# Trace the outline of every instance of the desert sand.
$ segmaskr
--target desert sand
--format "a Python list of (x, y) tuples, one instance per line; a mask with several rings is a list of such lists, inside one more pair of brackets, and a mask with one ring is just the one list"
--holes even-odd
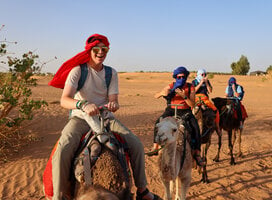
[[(243, 102), (247, 110), (249, 118), (246, 119), (242, 138), (242, 146), (243, 158), (236, 158), (236, 165), (231, 167), (228, 152), (227, 134), (224, 130), (223, 136), (220, 162), (216, 163), (212, 160), (216, 154), (217, 150), (217, 136), (214, 132), (212, 139), (212, 144), (208, 153), (208, 175), (211, 182), (206, 184), (200, 182), (201, 177), (195, 169), (193, 169), (191, 186), (187, 195), (187, 200), (200, 199), (209, 199), (224, 200), (235, 199), (265, 200), (272, 199), (272, 116), (272, 81), (270, 77), (256, 76), (235, 76), (239, 84), (243, 85), (245, 92), (245, 96)], [(40, 77), (36, 88), (33, 88), (34, 98), (46, 100), (50, 105), (44, 109), (37, 112), (33, 120), (25, 123), (24, 128), (25, 132), (39, 139), (22, 148), (17, 154), (8, 158), (8, 163), (1, 163), (0, 168), (0, 199), (5, 200), (16, 199), (44, 199), (42, 187), (42, 175), (50, 153), (62, 130), (68, 119), (68, 111), (60, 107), (59, 102), (62, 90), (47, 86), (49, 79), (48, 77)], [(146, 153), (152, 147), (153, 139), (153, 127), (156, 120), (162, 113), (165, 107), (166, 103), (164, 99), (154, 99), (154, 94), (159, 91), (166, 85), (172, 81), (170, 73), (119, 73), (120, 93), (119, 99), (121, 108), (114, 115), (119, 119), (139, 137), (144, 144)], [(158, 174), (157, 157), (146, 157), (146, 172), (148, 180), (148, 189), (163, 197), (163, 188)], [(213, 92), (209, 97), (223, 97), (229, 75), (216, 75), (210, 80), (213, 86)], [(237, 153), (237, 145), (233, 148)]]

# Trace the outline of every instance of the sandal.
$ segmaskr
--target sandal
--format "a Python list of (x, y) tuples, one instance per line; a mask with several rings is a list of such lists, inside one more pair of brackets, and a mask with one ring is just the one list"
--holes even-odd
[[(144, 200), (144, 198), (143, 197), (147, 195), (149, 192), (149, 191), (147, 188), (142, 192), (141, 193), (137, 191), (137, 193), (136, 200)], [(153, 194), (154, 198), (153, 196), (153, 200), (159, 200), (159, 197), (155, 194)]]
[(203, 167), (206, 163), (201, 157), (200, 155), (196, 154), (192, 157), (195, 159), (197, 165), (201, 167)]

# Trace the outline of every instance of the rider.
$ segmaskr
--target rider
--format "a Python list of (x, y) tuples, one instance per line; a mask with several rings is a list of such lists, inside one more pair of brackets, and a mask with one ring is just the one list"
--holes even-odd
[(225, 94), (226, 97), (231, 97), (235, 98), (235, 101), (237, 105), (237, 117), (240, 123), (240, 128), (243, 128), (243, 126), (242, 112), (241, 107), (242, 106), (241, 102), (243, 98), (244, 94), (243, 87), (236, 83), (236, 79), (233, 77), (231, 77), (228, 81), (228, 86), (226, 87)]
[[(194, 105), (195, 101), (195, 87), (190, 84), (186, 82), (189, 75), (189, 71), (185, 67), (181, 66), (176, 68), (173, 73), (173, 77), (175, 81), (167, 86), (160, 92), (155, 95), (155, 98), (159, 98), (162, 96), (168, 100), (168, 104), (182, 104), (179, 106), (177, 106), (177, 115), (182, 118), (184, 116), (188, 115), (187, 121), (190, 125), (191, 133), (190, 131), (192, 154), (193, 156), (199, 166), (203, 166), (205, 164), (202, 160), (200, 154), (200, 144), (201, 146), (200, 137), (200, 132), (198, 124), (196, 119), (192, 113), (191, 109)], [(160, 118), (163, 118), (175, 115), (175, 106), (167, 106), (163, 114), (158, 119), (155, 124), (159, 123)], [(152, 151), (148, 153), (149, 156), (158, 155), (158, 151), (159, 147), (158, 143), (155, 142), (155, 137), (157, 133), (155, 125), (154, 132), (154, 142)]]
[(193, 85), (195, 86), (196, 96), (195, 102), (203, 101), (205, 104), (206, 105), (213, 110), (216, 111), (216, 116), (215, 121), (217, 130), (216, 128), (216, 130), (218, 135), (222, 135), (222, 132), (219, 125), (220, 118), (219, 117), (219, 113), (217, 109), (213, 103), (209, 100), (209, 98), (208, 94), (211, 93), (212, 93), (212, 86), (209, 80), (205, 69), (199, 69), (197, 72), (197, 76), (192, 82)]
[[(84, 119), (84, 115), (94, 116), (99, 114), (99, 106), (107, 105), (109, 111), (114, 112), (119, 109), (118, 96), (119, 91), (118, 86), (118, 76), (116, 70), (112, 68), (112, 77), (108, 90), (105, 83), (105, 68), (103, 64), (109, 49), (109, 44), (108, 40), (104, 35), (94, 34), (87, 39), (86, 43), (85, 50), (64, 63), (63, 66), (68, 69), (71, 69), (65, 83), (64, 89), (61, 98), (61, 106), (67, 109), (72, 109), (72, 113), (68, 122), (64, 128), (60, 137), (58, 145), (52, 160), (53, 193), (54, 193), (53, 199), (61, 199), (67, 197), (67, 191), (69, 187), (69, 178), (71, 165), (73, 157), (79, 145), (82, 135), (88, 131), (90, 127)], [(115, 132), (121, 135), (127, 143), (129, 149), (131, 166), (133, 171), (134, 181), (137, 188), (137, 196), (143, 199), (158, 199), (157, 195), (152, 194), (146, 187), (147, 183), (145, 171), (145, 161), (143, 145), (137, 136), (135, 135), (112, 115), (110, 121), (110, 129)], [(88, 70), (87, 78), (84, 85), (81, 90), (77, 91), (78, 84), (81, 74), (81, 69), (79, 65), (87, 62)], [(58, 84), (63, 77), (63, 73), (57, 73), (54, 78), (49, 84), (51, 85)]]

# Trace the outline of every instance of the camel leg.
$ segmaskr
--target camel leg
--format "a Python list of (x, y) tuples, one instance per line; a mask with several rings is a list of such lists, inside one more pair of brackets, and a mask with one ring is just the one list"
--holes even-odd
[(234, 146), (236, 139), (237, 130), (235, 128), (232, 132), (232, 145), (234, 149)]
[(230, 163), (231, 165), (235, 165), (236, 164), (234, 159), (233, 152), (232, 136), (233, 133), (231, 129), (229, 132), (228, 130), (228, 139), (229, 147), (229, 151), (231, 158), (231, 162)]
[(241, 149), (241, 145), (242, 139), (241, 139), (243, 128), (239, 129), (238, 130), (238, 135), (239, 133), (238, 138), (239, 151), (237, 156), (240, 157), (244, 156), (243, 155)]
[[(206, 144), (201, 144), (201, 157), (204, 158), (205, 158), (205, 150)], [(203, 168), (197, 165), (196, 166), (197, 170), (198, 168), (198, 173), (201, 174), (203, 173)], [(201, 180), (202, 182), (202, 179)]]
[(220, 152), (222, 144), (222, 135), (217, 133), (218, 137), (218, 149), (217, 154), (213, 160), (213, 161), (218, 162), (219, 162), (220, 154)]
[(170, 183), (170, 192), (171, 196), (172, 196), (174, 189), (174, 181), (171, 180)]
[[(176, 191), (175, 200), (184, 200), (186, 199), (186, 195), (188, 190), (190, 186), (191, 180), (191, 169), (189, 169), (185, 172), (182, 173), (186, 173), (185, 175), (181, 175), (180, 173), (179, 178), (176, 179)], [(179, 191), (179, 182), (180, 181), (181, 188)], [(180, 190), (180, 195), (179, 193)]]
[(164, 200), (171, 200), (172, 198), (172, 196), (170, 192), (170, 182), (168, 181), (163, 180), (164, 192)]
[(205, 160), (206, 164), (203, 166), (202, 179), (201, 181), (204, 183), (209, 183), (210, 181), (208, 180), (207, 169), (206, 170), (207, 164), (207, 153), (210, 146), (210, 142), (211, 143), (209, 139), (209, 142), (205, 144), (204, 154), (203, 157)]

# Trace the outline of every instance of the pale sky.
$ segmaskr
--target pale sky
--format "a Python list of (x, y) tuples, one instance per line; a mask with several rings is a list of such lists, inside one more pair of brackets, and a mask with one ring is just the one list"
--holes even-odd
[(84, 49), (86, 38), (95, 32), (107, 36), (110, 42), (110, 49), (105, 64), (113, 67), (118, 71), (171, 71), (179, 66), (185, 66), (189, 70), (195, 71), (200, 68), (204, 68), (209, 72), (231, 72), (230, 66), (232, 62), (237, 62), (243, 54), (250, 61), (250, 71), (261, 70), (265, 71), (272, 62), (272, 0), (192, 0), (188, 1), (178, 0), (106, 0), (102, 1), (82, 0), (0, 0), (1, 12), (0, 25), (6, 25), (0, 32), (0, 40), (17, 41), (17, 45), (9, 44), (8, 50), (18, 56), (30, 50), (38, 54), (42, 62), (48, 61), (55, 57), (59, 58), (50, 62), (43, 68), (43, 72), (50, 72), (55, 73), (62, 63)]

